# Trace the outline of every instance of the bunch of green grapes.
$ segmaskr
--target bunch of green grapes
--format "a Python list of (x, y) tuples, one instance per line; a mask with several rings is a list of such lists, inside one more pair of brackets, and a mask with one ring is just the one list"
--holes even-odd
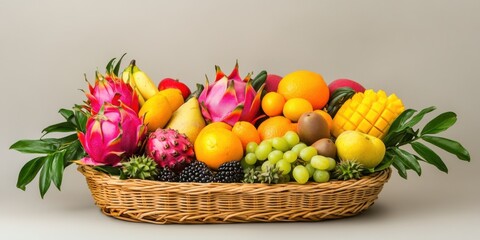
[(242, 162), (245, 167), (250, 167), (261, 166), (262, 171), (277, 167), (283, 175), (290, 175), (297, 183), (304, 184), (310, 179), (316, 182), (326, 182), (330, 180), (330, 171), (335, 170), (336, 163), (335, 159), (319, 155), (314, 147), (308, 146), (304, 143), (300, 142), (300, 139), (297, 133), (293, 131), (287, 131), (283, 137), (277, 137), (270, 139), (263, 140), (260, 144), (253, 142), (248, 143), (246, 147), (246, 154)]

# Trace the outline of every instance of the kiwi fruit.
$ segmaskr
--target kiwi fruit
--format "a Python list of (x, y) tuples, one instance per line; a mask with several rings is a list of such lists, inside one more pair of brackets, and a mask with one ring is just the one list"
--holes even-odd
[(298, 124), (298, 134), (300, 138), (301, 142), (302, 142), (310, 146), (312, 144), (318, 140), (324, 138), (330, 138), (330, 132), (328, 126), (328, 124), (324, 118), (320, 115), (314, 112), (306, 112), (299, 117)]
[(326, 157), (335, 158), (336, 156), (337, 151), (335, 143), (329, 138), (323, 138), (318, 140), (311, 145), (313, 147), (316, 149), (318, 154)]

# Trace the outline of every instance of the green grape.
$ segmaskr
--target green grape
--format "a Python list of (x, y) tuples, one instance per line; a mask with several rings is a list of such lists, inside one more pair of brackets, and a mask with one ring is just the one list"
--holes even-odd
[(301, 150), (307, 147), (308, 146), (304, 143), (300, 143), (296, 144), (295, 146), (293, 146), (291, 150), (297, 153), (297, 155), (299, 155)]
[(290, 148), (296, 145), (300, 142), (300, 139), (298, 135), (295, 131), (287, 131), (284, 135), (283, 137), (287, 142), (289, 144)]
[(283, 159), (279, 160), (276, 164), (276, 166), (281, 172), (282, 170), (282, 175), (286, 175), (290, 173), (291, 169), (291, 164), (285, 160)]
[(283, 159), (290, 163), (292, 163), (296, 161), (298, 157), (298, 154), (295, 152), (291, 150), (287, 151), (283, 154)]
[(312, 147), (313, 146), (309, 146), (304, 148), (300, 151), (299, 157), (303, 160), (308, 162), (309, 161), (310, 161), (313, 156), (317, 155), (317, 152), (316, 148)]
[(255, 153), (257, 160), (259, 160), (263, 161), (267, 159), (268, 158), (268, 154), (272, 151), (272, 147), (270, 143), (264, 142), (263, 142), (256, 148)]
[(272, 139), (272, 144), (273, 148), (274, 148), (283, 152), (287, 151), (291, 148), (290, 147), (288, 143), (284, 138), (278, 137), (276, 137)]
[(270, 138), (268, 139), (263, 140), (260, 144), (265, 143), (272, 144), (272, 140), (274, 139)]
[(270, 169), (274, 167), (275, 165), (268, 161), (267, 161), (263, 162), (263, 163), (261, 167), (262, 172), (267, 172), (267, 168), (271, 168)]
[(283, 158), (284, 153), (282, 151), (278, 150), (274, 150), (268, 154), (268, 161), (269, 161), (273, 164), (277, 163), (277, 162)]
[(266, 139), (268, 140), (264, 140), (257, 146), (266, 146), (270, 148), (272, 148), (272, 140), (270, 139)]
[(330, 166), (330, 162), (327, 157), (319, 155), (316, 155), (311, 158), (310, 163), (315, 169), (322, 170), (328, 170), (328, 169)]
[(320, 170), (315, 170), (313, 177), (314, 181), (319, 183), (328, 182), (330, 178), (330, 175), (328, 171)]
[(302, 165), (297, 165), (293, 170), (292, 174), (297, 183), (301, 184), (305, 184), (308, 181), (309, 177), (309, 173), (306, 167)]
[(328, 157), (329, 163), (329, 169), (328, 167), (327, 171), (331, 171), (335, 169), (336, 165), (336, 160), (332, 158)]
[(315, 168), (310, 164), (312, 163), (307, 163), (305, 166), (307, 169), (309, 173), (309, 177), (312, 177), (314, 172), (315, 172)]
[(257, 163), (257, 158), (255, 153), (250, 153), (252, 152), (248, 153), (247, 153), (244, 159), (245, 159), (245, 162), (249, 165), (255, 165), (256, 161)]
[(249, 153), (255, 153), (255, 151), (258, 146), (259, 145), (255, 142), (249, 142), (246, 146), (246, 152)]

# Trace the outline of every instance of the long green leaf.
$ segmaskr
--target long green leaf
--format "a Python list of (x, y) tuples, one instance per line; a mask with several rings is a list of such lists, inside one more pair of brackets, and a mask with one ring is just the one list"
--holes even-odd
[(448, 173), (448, 169), (447, 167), (440, 157), (432, 150), (425, 145), (419, 142), (412, 142), (410, 144), (415, 152), (417, 152), (424, 160), (438, 168), (441, 171)]
[(402, 149), (398, 148), (394, 148), (393, 150), (396, 155), (403, 164), (408, 168), (414, 170), (420, 177), (421, 173), (421, 169), (420, 165), (414, 155)]
[(468, 151), (458, 142), (453, 140), (441, 137), (425, 135), (425, 136), (420, 137), (424, 140), (446, 151), (455, 155), (461, 160), (470, 161), (470, 155)]
[(402, 178), (407, 179), (407, 175), (406, 168), (403, 163), (402, 163), (398, 157), (393, 157), (393, 160), (392, 165), (396, 168), (398, 173)]
[(44, 156), (40, 157), (38, 157), (31, 160), (24, 165), (20, 171), (18, 177), (17, 183), (16, 187), (25, 191), (26, 187), (36, 176), (44, 164), (45, 160)]
[(32, 153), (45, 154), (49, 154), (55, 152), (57, 148), (57, 146), (52, 145), (52, 142), (48, 140), (40, 139), (42, 140), (20, 140), (10, 146), (10, 149), (13, 149), (23, 153)]
[(47, 155), (45, 162), (40, 173), (39, 180), (39, 188), (42, 199), (48, 190), (51, 184), (51, 167), (53, 159), (53, 155)]
[(85, 128), (88, 117), (84, 112), (79, 109), (76, 109), (75, 112), (75, 123), (78, 130), (82, 132), (85, 132)]
[(54, 124), (43, 129), (42, 132), (46, 134), (53, 132), (71, 132), (76, 130), (76, 127), (70, 122), (63, 122), (55, 124)]
[(72, 114), (74, 114), (72, 110), (64, 109), (60, 109), (59, 112), (65, 119), (66, 120), (70, 120), (68, 119), (74, 115)]
[(64, 165), (67, 166), (69, 161), (76, 160), (78, 160), (85, 156), (85, 153), (78, 139), (77, 140), (73, 142), (65, 148), (66, 150), (64, 158)]
[(51, 178), (57, 188), (57, 189), (61, 190), (61, 186), (63, 177), (64, 167), (65, 167), (64, 163), (64, 159), (66, 150), (62, 150), (53, 154), (53, 157), (50, 172), (51, 170)]
[(404, 111), (403, 111), (393, 122), (389, 128), (387, 135), (383, 138), (383, 141), (386, 142), (390, 143), (395, 142), (391, 140), (392, 137), (397, 134), (404, 130), (407, 126), (405, 124), (410, 117), (417, 111), (413, 109), (408, 109)]
[(424, 127), (421, 132), (421, 135), (430, 134), (436, 134), (442, 132), (446, 130), (453, 125), (454, 125), (457, 120), (457, 115), (453, 112), (446, 112), (439, 115), (427, 123)]
[(416, 111), (417, 110), (412, 109), (408, 109), (404, 111), (394, 120), (394, 121), (390, 127), (391, 131), (398, 131), (403, 129), (406, 127), (405, 124), (412, 116)]
[(437, 108), (434, 106), (432, 106), (421, 110), (419, 113), (412, 117), (410, 121), (406, 122), (406, 126), (411, 127), (412, 127), (421, 121), (426, 114), (431, 112), (435, 110)]
[(388, 154), (387, 153), (381, 163), (375, 167), (373, 171), (374, 172), (381, 171), (391, 166), (393, 162), (393, 157), (390, 155)]
[(121, 65), (122, 60), (127, 53), (124, 53), (120, 58), (116, 65), (115, 66), (113, 70), (113, 72), (117, 77), (119, 74), (119, 72)]

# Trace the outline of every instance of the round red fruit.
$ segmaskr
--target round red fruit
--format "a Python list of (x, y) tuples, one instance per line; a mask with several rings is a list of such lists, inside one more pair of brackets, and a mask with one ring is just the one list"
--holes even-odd
[(365, 90), (365, 89), (362, 85), (357, 82), (353, 80), (347, 79), (338, 79), (333, 81), (328, 85), (328, 86), (330, 94), (332, 94), (336, 89), (344, 87), (348, 87), (352, 88), (355, 92), (364, 92)]
[(161, 80), (158, 86), (159, 91), (170, 88), (174, 88), (179, 89), (182, 93), (184, 100), (191, 94), (191, 91), (187, 85), (181, 82), (177, 79), (169, 78), (163, 78), (165, 79)]

